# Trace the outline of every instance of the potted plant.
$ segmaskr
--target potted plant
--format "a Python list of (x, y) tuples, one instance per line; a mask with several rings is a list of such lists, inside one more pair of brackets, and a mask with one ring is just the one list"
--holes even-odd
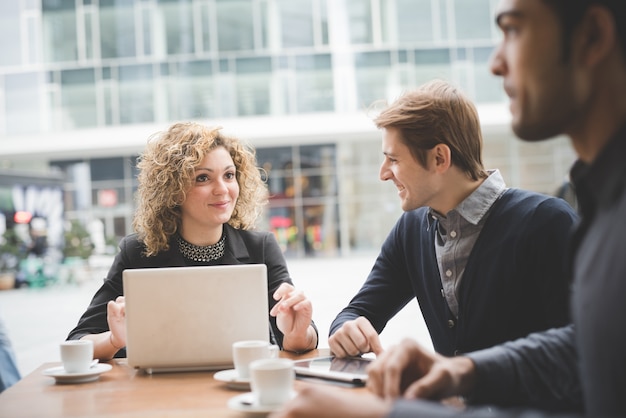
[(89, 275), (87, 260), (93, 254), (94, 246), (88, 231), (78, 220), (71, 220), (65, 233), (65, 244), (63, 250), (64, 261), (63, 263), (67, 273), (66, 281), (70, 283), (79, 283), (85, 280)]
[(13, 229), (7, 229), (0, 239), (0, 290), (14, 289), (16, 281), (16, 277), (19, 270), (20, 261), (24, 254), (23, 253), (22, 242)]
[(69, 229), (65, 233), (65, 245), (63, 251), (64, 258), (76, 258), (84, 260), (88, 259), (92, 254), (94, 250), (94, 246), (91, 240), (91, 238), (86, 228), (77, 220), (72, 220), (69, 225)]

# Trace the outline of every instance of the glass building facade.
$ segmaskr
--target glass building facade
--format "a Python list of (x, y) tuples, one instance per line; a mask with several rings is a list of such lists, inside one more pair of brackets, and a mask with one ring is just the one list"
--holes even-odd
[[(266, 169), (272, 197), (260, 227), (273, 230), (288, 256), (312, 256), (378, 248), (401, 211), (394, 186), (379, 181), (380, 135), (365, 116), (369, 105), (381, 99), (391, 100), (405, 90), (434, 78), (444, 78), (463, 88), (478, 105), (485, 132), (485, 159), (488, 166), (500, 168), (509, 185), (549, 192), (559, 185), (573, 158), (562, 138), (531, 150), (512, 138), (508, 125), (506, 101), (500, 81), (489, 73), (488, 60), (499, 35), (492, 19), (497, 0), (25, 0), (0, 3), (0, 168), (22, 168), (63, 172), (65, 217), (89, 222), (92, 218), (104, 222), (107, 237), (114, 240), (130, 232), (136, 183), (135, 159), (147, 139), (136, 132), (157, 132), (176, 120), (195, 120), (246, 132), (243, 138), (256, 146), (259, 164)], [(356, 125), (343, 122), (360, 119)], [(306, 123), (293, 123), (305, 117)]]

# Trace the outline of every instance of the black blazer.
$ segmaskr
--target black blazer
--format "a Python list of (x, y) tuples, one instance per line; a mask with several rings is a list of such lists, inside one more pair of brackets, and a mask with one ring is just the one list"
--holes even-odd
[[(109, 330), (107, 319), (107, 302), (123, 295), (122, 273), (123, 269), (144, 268), (175, 267), (199, 265), (266, 264), (268, 272), (268, 303), (270, 310), (276, 303), (272, 295), (283, 282), (293, 284), (289, 274), (284, 256), (273, 234), (268, 232), (238, 230), (225, 223), (224, 230), (226, 236), (224, 256), (218, 261), (206, 263), (192, 262), (184, 258), (178, 248), (178, 244), (175, 238), (170, 239), (170, 249), (159, 253), (155, 256), (147, 257), (143, 254), (145, 247), (138, 239), (136, 234), (128, 235), (121, 240), (119, 246), (120, 250), (115, 257), (111, 267), (103, 284), (94, 296), (90, 304), (79, 320), (77, 325), (69, 334), (67, 339), (79, 339), (85, 335), (105, 332)], [(276, 318), (270, 316), (270, 339), (282, 348), (283, 340), (283, 335), (276, 325)], [(121, 349), (114, 357), (126, 357), (125, 349)]]

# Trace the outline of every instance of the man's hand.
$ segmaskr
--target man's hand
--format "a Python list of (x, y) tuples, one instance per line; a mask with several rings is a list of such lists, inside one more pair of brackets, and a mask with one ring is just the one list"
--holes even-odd
[(420, 398), (438, 400), (452, 396), (469, 394), (474, 384), (475, 373), (474, 364), (470, 359), (463, 357), (448, 358), (426, 350), (413, 340), (406, 339), (398, 345), (390, 348), (379, 356), (368, 368), (367, 388), (371, 391), (384, 399), (392, 400), (401, 396), (405, 398)]
[(366, 317), (360, 317), (354, 320), (347, 321), (330, 337), (328, 341), (331, 352), (338, 357), (354, 356), (366, 353), (372, 352), (378, 355), (384, 351), (380, 341), (378, 334)]
[(270, 418), (332, 418), (336, 417), (349, 418), (381, 418), (387, 416), (391, 409), (391, 405), (381, 399), (366, 392), (353, 392), (330, 386), (314, 385), (308, 385), (301, 390), (297, 396), (277, 412), (270, 415)]

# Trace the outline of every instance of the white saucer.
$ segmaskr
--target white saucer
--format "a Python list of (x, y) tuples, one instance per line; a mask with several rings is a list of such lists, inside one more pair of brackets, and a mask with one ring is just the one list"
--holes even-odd
[[(254, 395), (251, 391), (243, 394), (230, 398), (228, 402), (228, 407), (235, 410), (250, 413), (254, 413), (267, 414), (281, 408), (283, 405), (259, 405), (256, 400)], [(294, 390), (291, 394), (291, 398), (294, 398), (297, 394)]]
[(237, 371), (233, 369), (219, 371), (214, 374), (214, 379), (227, 383), (227, 386), (233, 389), (242, 390), (250, 390), (250, 378), (239, 378)]
[(43, 371), (42, 374), (55, 378), (57, 383), (84, 383), (97, 380), (101, 374), (111, 370), (112, 366), (109, 364), (98, 363), (90, 368), (88, 371), (79, 373), (67, 373), (62, 366), (50, 368)]

